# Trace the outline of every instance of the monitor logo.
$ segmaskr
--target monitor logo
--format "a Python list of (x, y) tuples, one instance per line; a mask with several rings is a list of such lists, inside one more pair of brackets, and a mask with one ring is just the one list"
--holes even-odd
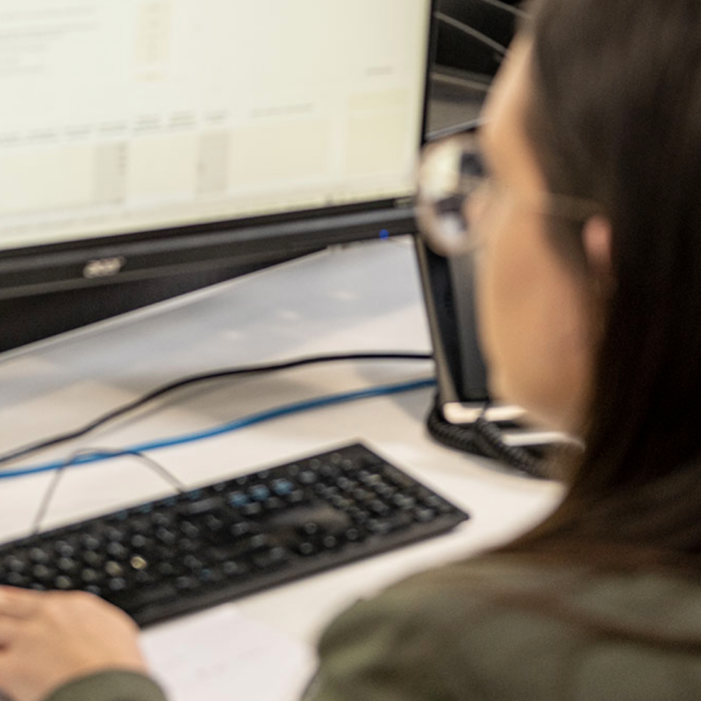
[(87, 279), (92, 279), (110, 277), (119, 273), (126, 263), (126, 258), (121, 256), (89, 260), (83, 270), (83, 277)]

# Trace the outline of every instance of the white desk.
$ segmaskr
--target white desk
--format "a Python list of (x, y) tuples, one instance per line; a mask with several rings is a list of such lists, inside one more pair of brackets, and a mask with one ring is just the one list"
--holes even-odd
[[(74, 427), (167, 381), (209, 370), (320, 353), (380, 350), (427, 351), (430, 345), (413, 248), (409, 241), (388, 241), (337, 249), (228, 283), (0, 358), (0, 446), (3, 450)], [(424, 421), (432, 396), (432, 389), (367, 400), (292, 416), (209, 440), (154, 452), (152, 456), (192, 486), (323, 450), (359, 438), (473, 514), (472, 519), (452, 534), (247, 598), (240, 603), (245, 613), (299, 640), (313, 640), (329, 617), (353, 600), (411, 572), (472, 553), (510, 537), (542, 517), (556, 502), (561, 492), (556, 485), (513, 476), (485, 460), (468, 457), (435, 444), (425, 433)], [(431, 363), (361, 362), (316, 366), (189, 389), (83, 440), (79, 445), (101, 447), (129, 445), (161, 436), (171, 436), (215, 426), (256, 411), (312, 397), (432, 375)], [(134, 457), (68, 470), (52, 503), (46, 527), (169, 493), (169, 486)], [(0, 538), (25, 534), (51, 476), (44, 474), (0, 483)], [(77, 445), (27, 460), (31, 464), (71, 453)]]

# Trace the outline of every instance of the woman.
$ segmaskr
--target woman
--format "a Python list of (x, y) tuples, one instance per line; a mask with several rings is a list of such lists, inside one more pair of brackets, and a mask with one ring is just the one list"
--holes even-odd
[[(320, 671), (306, 695), (307, 701), (501, 699), (683, 699), (701, 697), (701, 522), (698, 511), (701, 468), (701, 222), (701, 4), (698, 0), (543, 0), (516, 41), (487, 106), (486, 126), (479, 138), (491, 178), (467, 196), (464, 211), (469, 227), (458, 240), (479, 249), (478, 297), (483, 338), (495, 392), (530, 409), (535, 416), (581, 437), (586, 449), (569, 468), (570, 490), (560, 508), (538, 528), (495, 553), (419, 575), (344, 613), (325, 633), (320, 644)], [(164, 697), (145, 675), (133, 625), (121, 613), (94, 599), (74, 594), (41, 594), (0, 588), (0, 686), (17, 701), (156, 701)], [(456, 242), (440, 234), (429, 209), (427, 236), (438, 249)]]

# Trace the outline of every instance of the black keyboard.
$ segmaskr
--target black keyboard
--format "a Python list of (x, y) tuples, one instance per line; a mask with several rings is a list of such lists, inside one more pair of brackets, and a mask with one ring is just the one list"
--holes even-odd
[(361, 444), (354, 444), (329, 452), (202, 487), (19, 540), (0, 546), (0, 583), (36, 589), (88, 590), (122, 608), (142, 626), (197, 610), (446, 532), (469, 516)]

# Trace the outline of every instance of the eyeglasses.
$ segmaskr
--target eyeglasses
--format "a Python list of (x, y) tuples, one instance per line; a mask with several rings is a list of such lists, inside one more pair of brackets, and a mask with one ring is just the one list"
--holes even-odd
[(573, 197), (544, 193), (539, 202), (517, 197), (515, 193), (499, 187), (486, 171), (483, 158), (474, 131), (448, 137), (425, 147), (419, 168), (416, 212), (421, 234), (431, 248), (443, 255), (460, 255), (474, 251), (480, 244), (482, 218), (493, 201), (509, 196), (520, 205), (541, 213), (564, 218), (571, 221), (582, 222), (601, 211), (600, 207), (592, 201)]

